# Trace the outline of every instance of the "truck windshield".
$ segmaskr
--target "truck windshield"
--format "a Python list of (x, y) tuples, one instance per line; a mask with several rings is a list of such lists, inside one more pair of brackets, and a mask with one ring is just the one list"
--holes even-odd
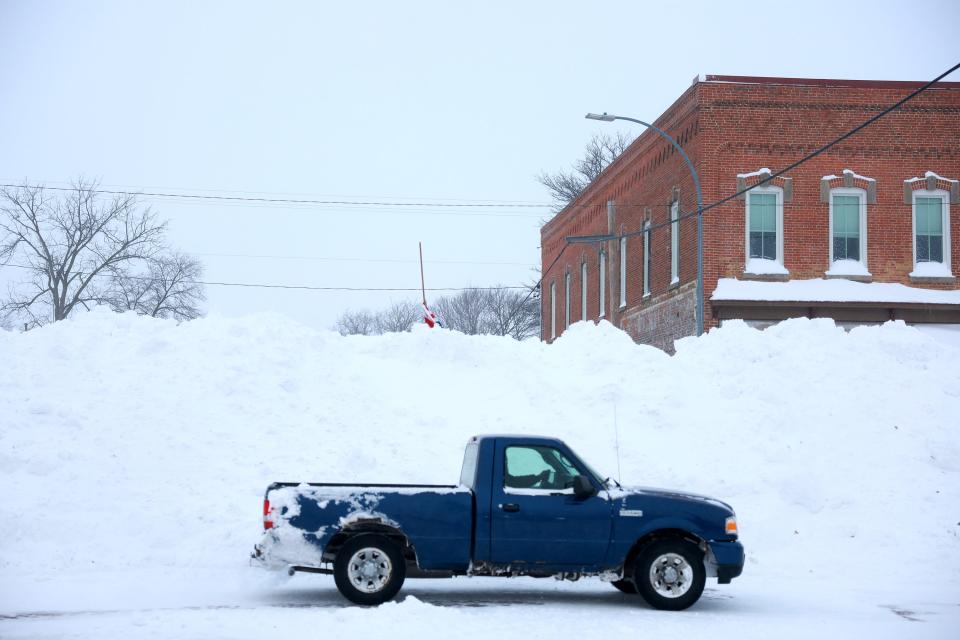
[(576, 452), (572, 452), (590, 475), (600, 486), (609, 487), (608, 482), (604, 479), (608, 477), (599, 474), (585, 461), (583, 457), (579, 456)]
[(581, 459), (582, 463), (590, 475), (595, 479), (597, 483), (604, 487), (609, 488), (609, 484), (605, 476), (599, 474), (587, 463)]

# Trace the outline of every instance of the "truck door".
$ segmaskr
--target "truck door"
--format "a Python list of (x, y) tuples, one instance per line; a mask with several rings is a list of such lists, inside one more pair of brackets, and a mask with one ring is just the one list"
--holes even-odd
[(558, 448), (547, 445), (498, 444), (494, 465), (491, 513), (491, 561), (500, 564), (536, 564), (556, 567), (601, 565), (608, 549), (612, 521), (610, 501), (603, 492), (585, 499), (576, 499), (572, 486), (574, 477), (588, 472), (579, 468)]

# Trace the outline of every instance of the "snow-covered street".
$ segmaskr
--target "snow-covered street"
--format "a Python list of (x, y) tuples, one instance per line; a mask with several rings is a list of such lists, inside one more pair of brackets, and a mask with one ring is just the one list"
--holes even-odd
[(19, 593), (6, 595), (0, 633), (5, 638), (77, 638), (100, 637), (149, 638), (258, 638), (322, 631), (325, 637), (347, 637), (361, 629), (378, 629), (394, 638), (498, 638), (617, 637), (623, 634), (640, 637), (663, 635), (701, 637), (722, 633), (740, 638), (953, 638), (960, 618), (960, 604), (955, 596), (916, 584), (908, 586), (898, 583), (837, 588), (830, 579), (796, 578), (770, 579), (745, 578), (725, 587), (708, 586), (700, 602), (688, 612), (674, 613), (655, 610), (599, 581), (560, 583), (550, 579), (466, 579), (408, 581), (398, 602), (367, 609), (350, 606), (337, 592), (330, 577), (301, 575), (279, 582), (243, 573), (219, 572), (199, 576), (183, 572), (145, 571), (97, 576), (100, 584), (79, 578), (21, 586)]
[[(680, 344), (676, 357), (639, 345), (607, 324), (577, 324), (553, 345), (418, 329), (408, 334), (347, 338), (305, 327), (279, 316), (202, 319), (183, 324), (95, 311), (24, 334), (0, 332), (0, 477), (6, 493), (0, 512), (6, 527), (0, 551), (0, 638), (254, 638), (307, 632), (340, 638), (374, 629), (393, 638), (492, 637), (733, 636), (739, 638), (952, 638), (960, 626), (960, 371), (956, 349), (899, 323), (844, 332), (829, 321), (795, 320), (759, 333), (737, 322)], [(702, 600), (685, 613), (659, 612), (597, 580), (495, 579), (408, 580), (396, 601), (371, 610), (347, 605), (327, 575), (277, 575), (247, 566), (247, 556), (260, 534), (262, 492), (270, 481), (453, 482), (458, 477), (463, 446), (469, 435), (491, 432), (535, 433), (561, 437), (595, 467), (629, 485), (663, 486), (715, 495), (736, 507), (748, 560), (743, 575), (726, 586), (710, 580)]]

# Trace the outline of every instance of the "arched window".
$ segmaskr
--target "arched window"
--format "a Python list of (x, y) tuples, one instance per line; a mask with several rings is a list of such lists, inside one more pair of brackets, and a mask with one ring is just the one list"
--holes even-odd
[(620, 246), (619, 257), (620, 261), (619, 280), (619, 306), (622, 308), (626, 307), (627, 301), (627, 237), (620, 237)]
[(784, 266), (783, 257), (783, 190), (779, 187), (767, 185), (751, 189), (746, 195), (746, 259), (745, 272), (756, 274), (784, 274), (788, 273)]
[(821, 180), (821, 201), (828, 202), (829, 220), (829, 265), (826, 276), (856, 276), (867, 277), (871, 275), (867, 268), (867, 234), (868, 206), (876, 202), (876, 183), (874, 179), (861, 176), (848, 169), (844, 169), (841, 176), (824, 176)]
[(643, 297), (649, 296), (651, 292), (650, 279), (650, 271), (652, 266), (651, 245), (651, 224), (649, 220), (644, 223), (643, 240), (644, 264), (643, 271)]
[(671, 223), (670, 227), (671, 249), (671, 285), (675, 284), (679, 282), (679, 261), (680, 241), (679, 200), (675, 200), (671, 205), (670, 214)]
[(737, 175), (737, 190), (742, 193), (739, 197), (745, 201), (745, 273), (761, 275), (788, 275), (784, 260), (784, 236), (783, 213), (784, 204), (792, 199), (792, 179), (781, 176), (773, 178), (770, 169), (762, 168), (757, 171)]
[(587, 318), (588, 286), (588, 267), (586, 261), (581, 263), (581, 320), (586, 322)]
[(929, 170), (923, 178), (917, 177), (904, 181), (904, 196), (905, 202), (912, 205), (912, 226), (914, 267), (909, 276), (913, 278), (952, 279), (951, 257), (950, 212), (951, 203), (960, 201), (960, 181), (943, 177)]
[(605, 314), (606, 275), (606, 253), (601, 250), (599, 254), (599, 262), (598, 266), (599, 274), (599, 318), (603, 318)]
[(550, 311), (551, 339), (556, 338), (556, 282), (552, 280), (550, 287)]

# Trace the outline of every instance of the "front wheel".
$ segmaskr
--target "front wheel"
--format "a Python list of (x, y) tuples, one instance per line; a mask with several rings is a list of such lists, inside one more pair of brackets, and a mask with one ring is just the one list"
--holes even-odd
[(339, 549), (334, 564), (334, 578), (338, 589), (343, 596), (355, 604), (366, 605), (378, 605), (390, 600), (398, 593), (405, 579), (405, 561), (398, 545), (382, 535), (365, 534), (351, 538)]
[(705, 586), (706, 574), (701, 550), (695, 544), (679, 539), (668, 539), (652, 543), (642, 551), (637, 559), (634, 572), (634, 580), (641, 595), (653, 607), (664, 610), (683, 610), (694, 604), (700, 597)]

